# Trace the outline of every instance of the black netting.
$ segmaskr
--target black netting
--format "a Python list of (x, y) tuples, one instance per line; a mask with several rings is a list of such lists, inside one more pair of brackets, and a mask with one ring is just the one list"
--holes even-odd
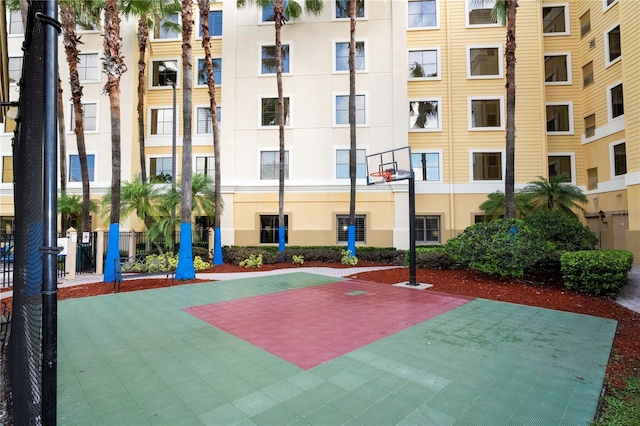
[(43, 69), (44, 23), (34, 18), (37, 12), (44, 13), (44, 2), (32, 1), (25, 35), (23, 72), (21, 80), (18, 125), (14, 139), (15, 225), (14, 285), (13, 314), (9, 348), (9, 366), (13, 405), (11, 410), (15, 424), (33, 425), (42, 424), (42, 363), (43, 261), (40, 249), (43, 244), (43, 157), (45, 113), (44, 108), (44, 74)]

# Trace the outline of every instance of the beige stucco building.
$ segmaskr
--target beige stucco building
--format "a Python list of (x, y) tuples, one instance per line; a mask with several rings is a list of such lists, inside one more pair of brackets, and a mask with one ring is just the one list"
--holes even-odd
[[(376, 186), (365, 185), (365, 155), (410, 145), (416, 181), (417, 243), (441, 244), (481, 218), (479, 206), (492, 191), (504, 190), (505, 130), (505, 29), (490, 18), (493, 1), (446, 0), (364, 1), (359, 9), (356, 34), (358, 49), (356, 65), (358, 171), (357, 204), (357, 244), (408, 248), (408, 187), (406, 181)], [(550, 1), (520, 0), (517, 16), (516, 188), (521, 188), (541, 175), (564, 174), (589, 196), (585, 221), (598, 234), (603, 248), (629, 249), (640, 260), (640, 86), (636, 51), (640, 40), (640, 2), (633, 0)], [(349, 37), (349, 19), (341, 15), (335, 1), (325, 1), (323, 13), (289, 20), (281, 31), (285, 62), (283, 82), (287, 107), (285, 208), (288, 245), (329, 245), (346, 243), (345, 219), (349, 211), (348, 151), (349, 129), (345, 108), (350, 84), (344, 46)], [(221, 1), (211, 4), (212, 52), (219, 66), (216, 76), (221, 135), (221, 180), (224, 202), (222, 244), (252, 245), (275, 244), (278, 207), (277, 153), (279, 132), (275, 123), (276, 81), (271, 59), (274, 49), (274, 28), (258, 8), (237, 9), (234, 1)], [(156, 28), (147, 53), (145, 161), (150, 176), (171, 173), (173, 80), (177, 82), (178, 116), (178, 158), (182, 142), (181, 35)], [(84, 89), (85, 114), (95, 106), (95, 127), (87, 133), (87, 148), (94, 162), (92, 193), (99, 198), (110, 183), (108, 99), (100, 94), (105, 77), (88, 66)], [(136, 30), (134, 20), (123, 22), (124, 53), (129, 69), (122, 82), (123, 180), (131, 180), (139, 171), (136, 101)], [(209, 97), (198, 72), (198, 60), (204, 58), (197, 29), (194, 33), (193, 172), (213, 173), (213, 144), (206, 109)], [(90, 63), (101, 56), (102, 42), (99, 32), (87, 32), (80, 47)], [(3, 176), (0, 192), (3, 229), (12, 215), (12, 188)], [(9, 57), (18, 58), (21, 38), (9, 33)], [(2, 157), (11, 156), (10, 133), (0, 131)], [(68, 159), (73, 169), (75, 137), (67, 134)], [(141, 228), (139, 221), (125, 218), (123, 227)], [(93, 228), (106, 225), (100, 216), (94, 217)], [(79, 182), (69, 182), (69, 190), (81, 190)], [(194, 3), (195, 25), (199, 28), (199, 14)], [(66, 61), (60, 58), (64, 83)], [(205, 219), (193, 218), (202, 226), (209, 226)]]

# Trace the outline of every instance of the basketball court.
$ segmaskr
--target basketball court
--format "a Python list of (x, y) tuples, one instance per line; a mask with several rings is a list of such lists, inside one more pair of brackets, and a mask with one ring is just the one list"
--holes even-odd
[(58, 421), (64, 425), (113, 424), (256, 424), (260, 425), (313, 424), (563, 424), (588, 425), (594, 415), (617, 322), (589, 316), (305, 273), (292, 273), (59, 301), (58, 392)]

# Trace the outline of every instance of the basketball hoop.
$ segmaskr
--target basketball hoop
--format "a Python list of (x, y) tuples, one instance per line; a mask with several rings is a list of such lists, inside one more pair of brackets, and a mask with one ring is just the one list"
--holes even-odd
[(393, 180), (393, 176), (391, 172), (387, 171), (376, 171), (378, 172), (374, 172), (370, 173), (370, 177), (376, 179), (372, 179), (373, 184), (374, 183), (381, 183), (390, 182)]

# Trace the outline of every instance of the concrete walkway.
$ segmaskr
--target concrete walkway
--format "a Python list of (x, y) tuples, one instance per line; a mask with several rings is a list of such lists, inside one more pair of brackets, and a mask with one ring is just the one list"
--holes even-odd
[(627, 308), (640, 313), (640, 267), (635, 265), (628, 274), (628, 283), (622, 290), (616, 298), (616, 302)]

